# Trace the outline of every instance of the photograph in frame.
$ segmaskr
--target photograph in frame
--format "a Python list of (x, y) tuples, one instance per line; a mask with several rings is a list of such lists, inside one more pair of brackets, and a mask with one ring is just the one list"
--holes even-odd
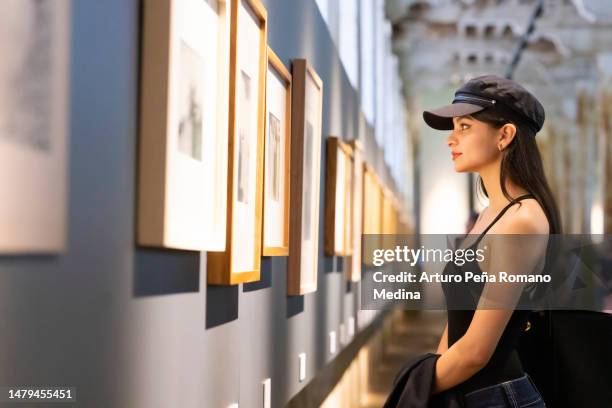
[(322, 123), (323, 83), (318, 75), (305, 59), (294, 59), (292, 65), (292, 130), (291, 167), (290, 246), (288, 265), (287, 291), (289, 295), (302, 295), (316, 290), (319, 253), (318, 240), (321, 158), (322, 142)]
[(207, 283), (217, 285), (231, 285), (259, 280), (262, 249), (263, 184), (264, 160), (266, 70), (267, 62), (267, 13), (260, 0), (233, 0), (227, 2), (230, 12), (231, 35), (230, 40), (229, 99), (228, 132), (229, 141), (227, 145), (228, 161), (227, 171), (228, 177), (227, 192), (228, 208), (226, 221), (227, 225), (226, 247), (224, 251), (207, 253)]
[(61, 253), (66, 250), (67, 232), (68, 157), (70, 33), (70, 1), (34, 0), (7, 0), (2, 3), (0, 46), (3, 58), (0, 68), (0, 161), (3, 167), (0, 173), (0, 184), (2, 188), (2, 201), (0, 209), (0, 253), (9, 255)]
[(137, 223), (137, 242), (139, 246), (195, 251), (223, 251), (226, 244), (227, 133), (228, 129), (226, 104), (228, 99), (229, 33), (225, 1), (174, 0), (170, 1), (143, 0), (143, 16), (141, 76)]
[(273, 50), (268, 46), (268, 58), (266, 88), (266, 128), (264, 176), (264, 220), (262, 244), (263, 256), (287, 256), (289, 252), (289, 225), (291, 130), (291, 74)]

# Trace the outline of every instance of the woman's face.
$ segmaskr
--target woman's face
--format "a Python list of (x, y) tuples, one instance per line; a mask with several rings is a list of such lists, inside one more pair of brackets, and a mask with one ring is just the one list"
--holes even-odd
[(500, 156), (500, 152), (497, 146), (498, 140), (497, 136), (499, 132), (487, 123), (477, 120), (468, 115), (468, 116), (457, 117), (453, 118), (454, 128), (447, 138), (447, 143), (451, 151), (451, 157), (454, 163), (455, 170), (458, 172), (477, 172), (484, 166), (494, 163)]

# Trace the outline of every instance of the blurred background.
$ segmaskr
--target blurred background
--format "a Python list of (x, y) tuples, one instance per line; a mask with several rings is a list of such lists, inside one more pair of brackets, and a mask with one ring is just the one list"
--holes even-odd
[[(33, 44), (23, 66), (15, 68), (10, 58), (0, 60), (0, 115), (14, 114), (24, 106), (33, 106), (33, 115), (19, 119), (39, 135), (50, 124), (39, 121), (45, 110), (34, 103), (43, 98), (59, 105), (63, 100), (41, 91), (26, 78), (42, 77), (63, 60), (66, 66), (66, 127), (60, 131), (67, 143), (65, 190), (66, 203), (65, 246), (57, 254), (0, 254), (0, 386), (49, 385), (77, 387), (77, 407), (264, 407), (268, 394), (271, 407), (381, 407), (397, 370), (407, 357), (436, 348), (445, 323), (445, 312), (360, 311), (360, 282), (347, 279), (348, 257), (324, 255), (322, 231), (319, 235), (317, 291), (299, 296), (287, 296), (287, 257), (262, 257), (260, 281), (230, 286), (207, 285), (206, 252), (145, 249), (135, 245), (141, 43), (143, 2), (136, 0), (20, 0), (40, 13), (21, 31), (0, 30), (0, 48), (19, 53), (25, 38)], [(548, 178), (560, 208), (565, 233), (612, 233), (612, 2), (601, 0), (261, 0), (268, 12), (268, 43), (287, 67), (293, 58), (306, 58), (324, 81), (320, 213), (325, 206), (325, 138), (332, 134), (346, 141), (359, 140), (364, 160), (394, 195), (405, 233), (463, 233), (472, 214), (487, 206), (485, 198), (477, 194), (474, 175), (454, 173), (444, 133), (429, 129), (422, 120), (422, 110), (451, 102), (454, 91), (468, 78), (489, 73), (512, 77), (534, 93), (546, 108), (546, 124), (537, 137)], [(55, 9), (67, 14), (55, 34), (67, 33), (64, 54), (52, 56), (44, 50), (44, 21)], [(4, 172), (0, 160), (0, 172), (19, 185), (37, 182)], [(10, 71), (26, 72), (20, 82), (6, 79)], [(0, 138), (10, 138), (11, 126), (0, 126)], [(28, 98), (14, 98), (15, 82)], [(36, 139), (29, 143), (48, 150), (47, 142)], [(326, 229), (321, 215), (318, 230)], [(5, 14), (6, 21), (20, 16)]]

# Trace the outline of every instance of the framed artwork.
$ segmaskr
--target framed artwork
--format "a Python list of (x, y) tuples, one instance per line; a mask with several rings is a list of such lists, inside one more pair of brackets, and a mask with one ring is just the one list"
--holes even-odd
[(381, 237), (382, 231), (382, 219), (383, 199), (382, 186), (375, 172), (368, 164), (363, 163), (363, 196), (362, 200), (363, 204), (362, 229), (364, 234), (373, 236), (367, 237), (368, 247), (363, 255), (365, 265), (372, 265), (371, 260), (371, 250), (377, 248), (381, 248), (383, 243)]
[(352, 187), (353, 181), (354, 155), (351, 146), (347, 144), (345, 153), (348, 152), (345, 162), (344, 193), (344, 200), (346, 204), (344, 210), (344, 216), (345, 220), (344, 225), (344, 229), (345, 255), (348, 256), (352, 255), (353, 247), (352, 235), (353, 231), (352, 217), (353, 209), (353, 191)]
[(321, 159), (323, 84), (315, 70), (303, 59), (295, 59), (292, 65), (292, 78), (293, 82), (292, 97), (291, 184), (290, 235), (290, 250), (288, 262), (288, 295), (298, 295), (314, 291), (317, 287), (319, 211)]
[(373, 169), (368, 164), (364, 163), (363, 168), (363, 217), (362, 221), (363, 229), (363, 234), (382, 234), (382, 190), (380, 182)]
[(388, 234), (390, 229), (391, 209), (391, 204), (388, 190), (384, 186), (381, 190), (382, 212), (382, 229), (381, 234)]
[(359, 140), (353, 140), (348, 144), (352, 147), (353, 155), (353, 175), (351, 181), (351, 194), (350, 201), (352, 202), (351, 211), (348, 223), (351, 229), (348, 233), (349, 238), (352, 243), (352, 253), (350, 261), (347, 268), (347, 278), (351, 281), (355, 282), (361, 280), (362, 226), (363, 198), (363, 171), (362, 148)]
[(227, 202), (227, 231), (225, 252), (208, 252), (207, 257), (208, 284), (231, 285), (259, 280), (262, 248), (263, 202), (263, 164), (265, 125), (265, 105), (267, 65), (267, 13), (260, 0), (231, 0), (226, 3), (231, 9), (230, 16), (231, 35), (230, 39), (229, 100), (229, 125)]
[(138, 211), (137, 220), (137, 244), (147, 246), (198, 251), (221, 251), (225, 249), (226, 227), (227, 152), (228, 132), (227, 118), (229, 49), (228, 43), (229, 35), (228, 16), (225, 1), (175, 0), (145, 0), (143, 4), (143, 53), (141, 79), (141, 119), (139, 149)]
[(326, 195), (325, 220), (325, 253), (330, 256), (350, 256), (352, 247), (351, 234), (352, 194), (351, 190), (352, 186), (353, 157), (352, 148), (337, 137), (331, 136), (327, 139)]
[(391, 196), (391, 217), (389, 231), (390, 234), (396, 234), (398, 233), (399, 217), (399, 204), (397, 199), (395, 195), (393, 193)]
[(70, 1), (57, 2), (50, 0), (4, 0), (0, 17), (0, 47), (3, 56), (0, 66), (0, 162), (2, 166), (0, 173), (0, 184), (2, 191), (0, 203), (0, 253), (10, 255), (35, 254), (48, 254), (62, 252), (66, 246), (67, 181), (69, 100), (69, 91)]
[(397, 218), (394, 193), (387, 186), (383, 185), (381, 187), (381, 202), (382, 206), (381, 221), (381, 225), (382, 231), (379, 237), (380, 247), (385, 249), (394, 248), (396, 244), (396, 239), (395, 235), (397, 231), (396, 224)]
[(382, 234), (395, 234), (396, 232), (397, 213), (396, 209), (395, 198), (392, 191), (388, 187), (383, 187), (382, 192), (383, 211), (382, 214), (382, 227), (383, 229)]
[(289, 252), (289, 224), (291, 132), (291, 75), (277, 55), (268, 46), (268, 63), (266, 85), (266, 124), (264, 176), (264, 195), (263, 256), (287, 256)]

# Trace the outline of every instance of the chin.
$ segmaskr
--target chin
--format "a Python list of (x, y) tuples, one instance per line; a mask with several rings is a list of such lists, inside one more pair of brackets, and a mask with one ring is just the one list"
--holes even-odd
[(466, 158), (459, 157), (453, 161), (454, 169), (457, 173), (467, 173), (476, 171), (477, 166), (474, 165), (474, 163), (467, 163), (463, 160), (460, 159), (464, 159)]
[(454, 165), (454, 169), (457, 173), (461, 173), (468, 172), (469, 170), (466, 166), (459, 164), (455, 162)]

